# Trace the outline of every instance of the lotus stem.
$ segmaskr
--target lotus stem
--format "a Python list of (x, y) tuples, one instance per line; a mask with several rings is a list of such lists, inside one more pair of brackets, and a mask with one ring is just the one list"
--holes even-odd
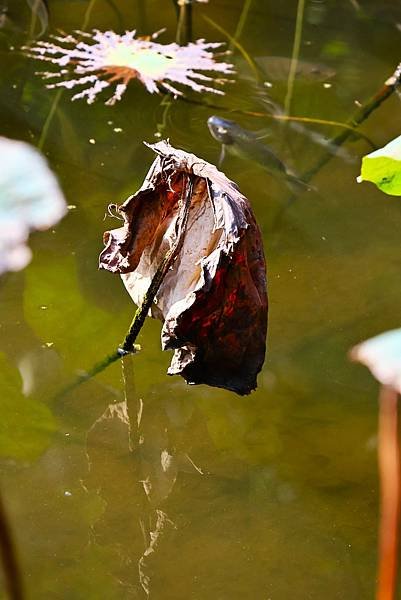
[(397, 410), (398, 396), (396, 391), (392, 387), (383, 385), (380, 390), (379, 403), (378, 450), (378, 457), (381, 494), (381, 509), (379, 535), (379, 555), (378, 578), (377, 600), (394, 600), (396, 587), (397, 560), (399, 527), (400, 501), (400, 457), (398, 439), (398, 427)]

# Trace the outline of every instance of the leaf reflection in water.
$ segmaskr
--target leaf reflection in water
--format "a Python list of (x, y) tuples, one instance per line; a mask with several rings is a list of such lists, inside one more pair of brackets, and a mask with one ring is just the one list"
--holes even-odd
[[(156, 559), (159, 546), (177, 527), (167, 512), (166, 503), (174, 488), (179, 470), (190, 468), (190, 472), (200, 476), (200, 472), (184, 449), (180, 447), (177, 436), (166, 413), (166, 407), (159, 397), (153, 403), (151, 396), (140, 398), (135, 388), (132, 355), (123, 358), (124, 400), (110, 403), (87, 431), (86, 440), (86, 453), (88, 473), (83, 484), (89, 493), (95, 491), (103, 510), (92, 527), (91, 543), (93, 552), (103, 552), (107, 550), (120, 566), (116, 567), (112, 559), (107, 576), (111, 580), (117, 579), (126, 591), (138, 597), (151, 594), (153, 566), (150, 561)], [(137, 569), (132, 569), (133, 564), (137, 564)]]

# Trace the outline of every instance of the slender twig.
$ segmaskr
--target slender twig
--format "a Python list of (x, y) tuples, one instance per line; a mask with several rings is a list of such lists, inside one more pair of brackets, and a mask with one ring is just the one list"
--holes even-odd
[(301, 42), (302, 34), (305, 0), (298, 0), (295, 31), (294, 38), (292, 55), (287, 85), (287, 92), (284, 104), (284, 111), (287, 116), (290, 112), (291, 103), (293, 92), (294, 84), (298, 62)]
[(262, 77), (261, 71), (256, 63), (250, 55), (235, 37), (234, 37), (226, 30), (222, 26), (218, 24), (209, 17), (203, 14), (203, 19), (211, 25), (228, 39), (231, 45), (236, 47), (240, 52), (246, 61), (249, 65), (254, 74), (257, 81), (259, 82)]
[(92, 11), (96, 2), (96, 0), (90, 0), (89, 4), (85, 11), (84, 15), (84, 19), (82, 25), (81, 30), (85, 32), (86, 31), (89, 24), (90, 19)]
[(398, 441), (397, 405), (398, 399), (396, 390), (388, 386), (382, 386), (379, 398), (378, 454), (381, 496), (381, 510), (379, 536), (379, 556), (377, 600), (395, 600), (396, 582), (399, 524), (400, 504), (400, 455)]
[[(349, 137), (353, 135), (356, 130), (370, 115), (375, 110), (388, 98), (389, 98), (401, 83), (401, 62), (397, 67), (392, 75), (375, 94), (352, 115), (345, 124), (346, 128), (336, 136), (327, 140), (327, 145), (329, 149), (322, 155), (312, 167), (299, 175), (300, 179), (305, 183), (309, 183), (314, 176), (327, 164), (336, 153), (333, 149), (340, 148)], [(297, 197), (292, 193), (276, 215), (275, 222), (276, 227), (282, 218), (285, 212), (295, 199)]]
[(163, 96), (160, 106), (162, 108), (161, 121), (157, 123), (157, 132), (160, 137), (163, 137), (167, 128), (168, 115), (173, 105), (174, 99), (171, 93), (167, 93), (167, 94)]
[(62, 398), (85, 382), (91, 379), (96, 375), (127, 354), (136, 352), (138, 348), (135, 344), (136, 339), (143, 325), (158, 291), (166, 275), (182, 247), (184, 240), (188, 219), (194, 183), (191, 176), (183, 175), (183, 182), (178, 214), (176, 224), (176, 239), (174, 243), (166, 253), (155, 273), (142, 301), (135, 314), (124, 340), (118, 349), (93, 366), (91, 369), (79, 376), (70, 384), (56, 394), (56, 399)]
[[(330, 144), (336, 146), (340, 147), (349, 137), (353, 135), (353, 131), (363, 123), (370, 115), (376, 109), (388, 98), (389, 98), (400, 84), (401, 80), (401, 62), (392, 75), (376, 93), (351, 116), (346, 123), (351, 129), (348, 128), (329, 140)], [(315, 165), (301, 175), (302, 181), (309, 182), (316, 173), (320, 171), (323, 166), (333, 157), (332, 153), (324, 153)]]
[(252, 0), (244, 0), (244, 2), (234, 35), (230, 43), (229, 49), (232, 50), (234, 45), (234, 41), (237, 41), (241, 37), (248, 15), (252, 2)]
[[(42, 150), (46, 141), (49, 129), (57, 110), (60, 101), (65, 90), (60, 89), (57, 92), (53, 100), (48, 114), (44, 123), (38, 143), (37, 147)], [(86, 9), (84, 14), (84, 18), (82, 23), (81, 30), (85, 32), (88, 26), (91, 14), (95, 4), (96, 0), (90, 0), (89, 4)]]
[[(190, 104), (194, 104), (215, 110), (247, 116), (259, 117), (273, 120), (304, 123), (331, 126), (349, 130), (350, 134), (362, 139), (366, 141), (375, 150), (377, 146), (368, 136), (363, 133), (356, 131), (354, 126), (352, 126), (348, 123), (344, 123), (339, 121), (329, 120), (311, 117), (291, 116), (281, 114), (277, 114), (258, 111), (253, 111), (237, 108), (228, 107), (223, 105), (216, 105), (184, 96), (179, 96), (177, 99), (178, 102), (182, 101)], [(327, 142), (330, 145), (329, 139)]]
[(178, 17), (176, 37), (176, 42), (181, 45), (187, 44), (188, 42), (192, 41), (192, 0), (177, 0), (178, 13)]
[(65, 90), (59, 89), (55, 95), (41, 132), (41, 134), (37, 146), (39, 150), (43, 150), (44, 145), (47, 138), (48, 132), (53, 119), (58, 107), (59, 103)]
[(23, 600), (24, 596), (21, 574), (17, 558), (15, 546), (12, 534), (1, 495), (0, 496), (0, 547), (2, 564), (8, 596), (10, 600)]

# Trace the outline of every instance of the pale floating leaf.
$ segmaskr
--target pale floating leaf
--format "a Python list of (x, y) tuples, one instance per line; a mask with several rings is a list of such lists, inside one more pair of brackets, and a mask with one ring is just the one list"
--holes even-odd
[(401, 394), (401, 328), (383, 333), (368, 340), (354, 347), (351, 353), (351, 358), (367, 366), (375, 377), (381, 384), (389, 386)]
[(401, 135), (390, 142), (385, 146), (363, 157), (362, 162), (361, 174), (357, 179), (358, 182), (367, 181), (373, 182), (380, 190), (387, 194), (397, 196), (401, 196)]
[(25, 143), (0, 137), (0, 160), (1, 164), (0, 177), (0, 274), (9, 271), (16, 271), (25, 267), (31, 259), (31, 252), (26, 244), (30, 230), (44, 230), (58, 222), (67, 211), (65, 200), (55, 177), (41, 154), (31, 146)]

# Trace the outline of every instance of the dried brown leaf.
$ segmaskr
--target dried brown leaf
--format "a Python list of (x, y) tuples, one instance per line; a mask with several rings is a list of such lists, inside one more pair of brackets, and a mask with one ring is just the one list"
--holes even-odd
[(174, 349), (174, 354), (168, 374), (181, 374), (188, 383), (213, 385), (246, 394), (256, 387), (256, 377), (264, 362), (267, 321), (267, 305), (265, 263), (261, 236), (249, 203), (234, 184), (214, 166), (193, 155), (173, 148), (166, 140), (150, 146), (158, 155), (151, 167), (140, 190), (126, 200), (119, 210), (124, 218), (124, 227), (105, 233), (105, 247), (100, 257), (100, 267), (120, 274), (134, 302), (140, 304), (162, 259), (175, 242), (179, 199), (189, 177), (192, 182), (193, 190), (187, 228), (180, 251), (157, 293), (151, 314), (163, 321), (161, 338), (163, 349)]

